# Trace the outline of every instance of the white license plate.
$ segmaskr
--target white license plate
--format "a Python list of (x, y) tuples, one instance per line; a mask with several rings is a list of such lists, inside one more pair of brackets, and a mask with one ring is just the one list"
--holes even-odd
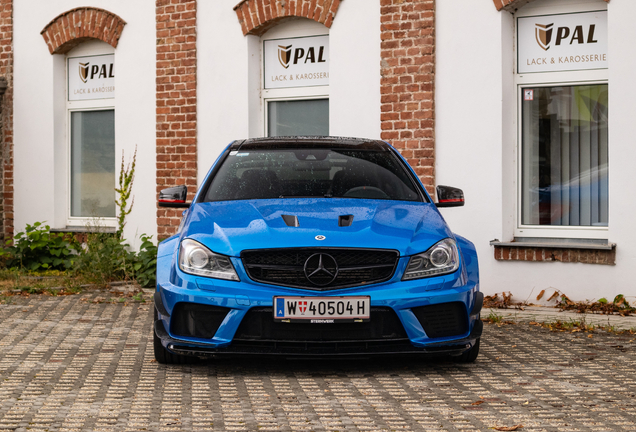
[(285, 297), (274, 297), (273, 301), (274, 307), (274, 320), (280, 322), (302, 322), (319, 324), (323, 324), (349, 322), (362, 322), (369, 321), (370, 317), (370, 296), (320, 297)]

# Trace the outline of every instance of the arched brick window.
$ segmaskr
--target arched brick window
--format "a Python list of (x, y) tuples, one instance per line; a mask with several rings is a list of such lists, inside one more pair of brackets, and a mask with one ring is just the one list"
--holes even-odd
[[(493, 0), (497, 10), (505, 10), (513, 12), (520, 7), (526, 4), (531, 2), (533, 0)], [(604, 0), (605, 2), (609, 2), (609, 0)]]
[(107, 43), (116, 48), (126, 22), (117, 15), (103, 9), (91, 7), (79, 7), (62, 13), (45, 26), (41, 33), (48, 47), (51, 54), (62, 54), (66, 53), (79, 44), (89, 39), (97, 39)]
[(325, 25), (328, 29), (331, 27), (339, 6), (341, 0), (243, 0), (234, 7), (242, 28), (243, 34), (261, 35), (282, 20), (293, 17), (298, 17), (310, 19)]

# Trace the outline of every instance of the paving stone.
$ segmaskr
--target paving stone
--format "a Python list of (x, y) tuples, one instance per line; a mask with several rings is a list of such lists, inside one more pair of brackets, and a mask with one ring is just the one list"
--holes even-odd
[[(152, 348), (152, 292), (145, 293), (147, 303), (108, 303), (109, 292), (96, 290), (74, 296), (48, 296), (12, 297), (9, 304), (0, 305), (0, 431), (300, 431), (489, 431), (498, 426), (524, 425), (522, 431), (636, 431), (636, 335), (617, 335), (596, 331), (590, 339), (583, 333), (553, 332), (522, 322), (571, 318), (554, 310), (509, 311), (504, 319), (515, 319), (520, 324), (500, 326), (486, 323), (480, 356), (475, 364), (463, 365), (444, 360), (404, 359), (366, 360), (360, 359), (314, 360), (219, 359), (192, 365), (166, 366), (155, 363)], [(636, 326), (634, 318), (611, 317), (610, 324), (628, 329)]]

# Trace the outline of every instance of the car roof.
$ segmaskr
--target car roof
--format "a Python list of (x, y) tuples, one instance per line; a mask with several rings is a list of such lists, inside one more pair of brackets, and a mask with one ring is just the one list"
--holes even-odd
[(267, 150), (297, 148), (327, 148), (340, 149), (363, 150), (388, 151), (390, 147), (385, 141), (358, 138), (323, 136), (285, 136), (283, 137), (276, 137), (254, 138), (234, 141), (230, 147), (230, 151), (247, 150)]

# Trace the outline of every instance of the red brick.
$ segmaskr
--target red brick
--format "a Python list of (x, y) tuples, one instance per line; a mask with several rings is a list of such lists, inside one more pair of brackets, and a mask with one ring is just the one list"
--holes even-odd
[[(190, 185), (188, 199), (192, 198), (196, 190), (197, 156), (197, 114), (196, 75), (197, 71), (196, 32), (196, 0), (172, 0), (170, 12), (167, 7), (163, 12), (159, 6), (163, 0), (156, 0), (158, 22), (166, 18), (160, 13), (171, 13), (168, 38), (165, 33), (166, 29), (157, 27), (156, 70), (157, 75), (156, 108), (157, 112), (156, 143), (157, 192), (164, 188), (182, 184)], [(180, 221), (180, 211), (168, 211), (157, 215), (158, 238), (164, 238), (175, 233)], [(239, 20), (257, 20), (254, 11), (244, 5), (236, 10)], [(243, 32), (246, 33), (246, 26), (242, 23)]]
[(340, 4), (340, 0), (245, 0), (235, 7), (235, 11), (243, 33), (245, 35), (249, 34), (258, 35), (262, 34), (271, 27), (272, 21), (285, 16), (291, 16), (307, 18), (323, 24), (330, 29)]
[[(382, 135), (383, 139), (400, 139), (401, 143), (391, 142), (398, 147), (416, 150), (408, 160), (429, 190), (433, 190), (435, 185), (434, 122), (434, 83), (435, 76), (434, 55), (434, 2), (430, 0), (411, 0), (407, 2), (388, 0), (381, 0), (381, 40), (382, 106), (381, 129), (385, 131)], [(504, 249), (503, 254), (507, 254), (509, 260), (510, 251)], [(397, 116), (401, 121), (395, 121)]]
[[(5, 47), (0, 58), (0, 69), (7, 80), (7, 88), (4, 95), (0, 100), (1, 124), (3, 133), (0, 137), (5, 154), (0, 171), (2, 178), (0, 186), (0, 193), (1, 221), (2, 227), (0, 236), (7, 240), (13, 237), (14, 225), (13, 219), (14, 207), (14, 197), (13, 152), (13, 52), (11, 48), (13, 41), (13, 23), (12, 19), (13, 9), (13, 0), (2, 0), (0, 4), (3, 11), (0, 15), (0, 37), (1, 45)], [(51, 32), (44, 32), (43, 37), (50, 51), (53, 46), (54, 38)]]
[[(48, 47), (51, 54), (62, 54), (67, 52), (78, 44), (83, 37), (93, 37), (101, 40), (116, 48), (118, 41), (122, 33), (123, 28), (126, 23), (118, 16), (102, 9), (90, 7), (79, 7), (68, 11), (61, 14), (54, 19), (43, 29), (41, 33)], [(76, 24), (82, 24), (78, 28)]]

